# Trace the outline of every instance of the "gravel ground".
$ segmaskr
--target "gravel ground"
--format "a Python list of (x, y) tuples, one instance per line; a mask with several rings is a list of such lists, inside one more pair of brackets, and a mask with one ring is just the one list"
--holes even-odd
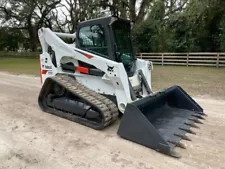
[(113, 169), (117, 168), (140, 169), (166, 168), (170, 169), (191, 168), (201, 169), (212, 168), (225, 168), (225, 136), (224, 132), (225, 128), (225, 100), (218, 100), (208, 97), (199, 97), (194, 99), (204, 108), (208, 116), (203, 125), (200, 125), (200, 129), (195, 129), (198, 135), (188, 135), (192, 138), (192, 142), (183, 141), (187, 148), (183, 149), (177, 148), (176, 151), (182, 154), (182, 159), (176, 159), (162, 154), (155, 151), (122, 139), (116, 134), (119, 125), (119, 121), (103, 131), (97, 131), (55, 116), (42, 112), (37, 105), (37, 99), (40, 88), (40, 83), (39, 78), (35, 77), (18, 75), (12, 75), (4, 73), (0, 73), (0, 165), (0, 169), (12, 168), (14, 169), (25, 168), (40, 169), (77, 168), (82, 169), (86, 168), (101, 169)]

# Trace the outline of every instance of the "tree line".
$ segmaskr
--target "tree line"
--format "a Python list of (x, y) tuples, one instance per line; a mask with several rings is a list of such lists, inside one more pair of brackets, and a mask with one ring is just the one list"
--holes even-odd
[(134, 21), (134, 25), (132, 31), (132, 37), (133, 43), (137, 52), (225, 52), (225, 0), (134, 0), (63, 0), (1, 0), (0, 5), (0, 51), (16, 51), (20, 50), (31, 51), (38, 51), (40, 48), (37, 32), (40, 27), (48, 27), (54, 31), (74, 33), (79, 22), (107, 15), (115, 14), (121, 17)]

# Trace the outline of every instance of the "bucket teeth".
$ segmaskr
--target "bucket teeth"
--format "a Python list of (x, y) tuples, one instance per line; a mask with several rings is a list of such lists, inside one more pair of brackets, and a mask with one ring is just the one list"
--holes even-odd
[(203, 122), (196, 118), (189, 118), (189, 120), (194, 121), (194, 122), (199, 124), (203, 124)]
[(192, 141), (188, 136), (180, 134), (175, 133), (174, 135), (179, 137), (184, 140), (191, 141)]
[(168, 142), (172, 143), (173, 144), (178, 147), (185, 149), (186, 149), (185, 145), (182, 143), (174, 141), (169, 140)]
[(190, 126), (194, 128), (198, 128), (200, 127), (195, 124), (196, 123), (190, 122), (185, 122), (187, 123), (183, 123)]
[(205, 118), (198, 114), (193, 114), (192, 116), (196, 117), (200, 119), (205, 120)]
[(190, 129), (184, 128), (182, 127), (178, 129), (183, 130), (189, 133), (196, 135), (196, 132), (195, 132)]
[(209, 116), (203, 112), (194, 112), (196, 113), (203, 116)]

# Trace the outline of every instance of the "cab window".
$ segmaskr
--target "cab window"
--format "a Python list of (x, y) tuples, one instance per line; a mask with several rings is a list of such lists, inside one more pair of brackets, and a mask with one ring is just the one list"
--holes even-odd
[(101, 25), (94, 25), (90, 26), (82, 27), (79, 31), (79, 37), (80, 47), (83, 49), (93, 53), (102, 55), (105, 57), (109, 56), (108, 55), (108, 50), (105, 36), (104, 29)]

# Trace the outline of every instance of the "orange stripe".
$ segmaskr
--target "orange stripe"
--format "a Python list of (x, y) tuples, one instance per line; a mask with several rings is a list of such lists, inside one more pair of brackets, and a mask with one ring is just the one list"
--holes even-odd
[(41, 74), (46, 74), (48, 70), (42, 70)]
[(78, 72), (88, 74), (89, 72), (88, 68), (79, 66), (77, 66), (76, 69), (76, 71), (80, 71)]

